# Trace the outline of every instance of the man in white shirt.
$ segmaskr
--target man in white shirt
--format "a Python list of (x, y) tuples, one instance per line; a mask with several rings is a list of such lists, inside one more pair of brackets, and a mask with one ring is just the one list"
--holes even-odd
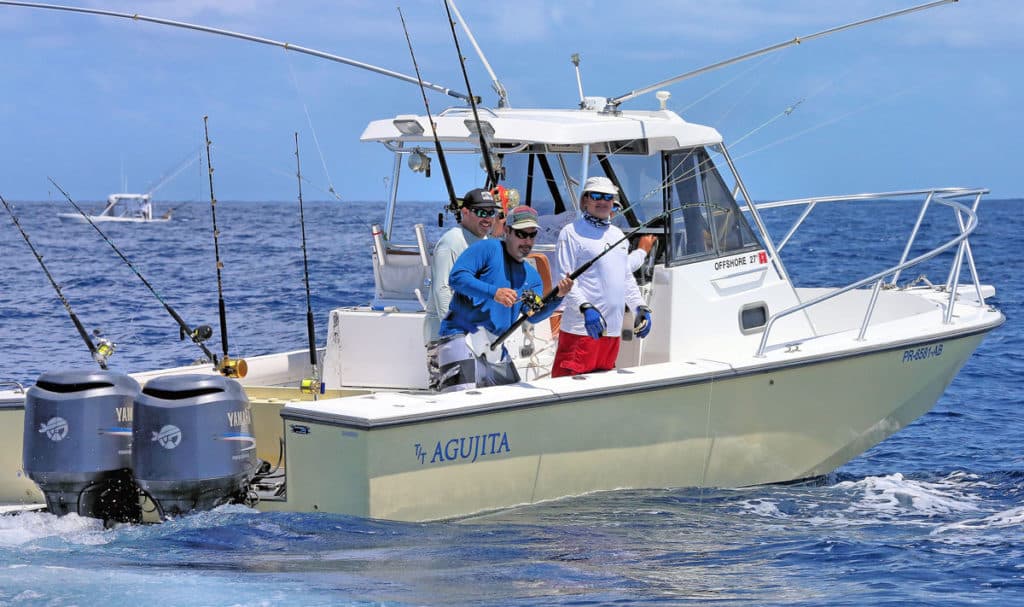
[(491, 192), (477, 188), (466, 193), (462, 200), (462, 205), (456, 213), (459, 224), (444, 233), (435, 245), (432, 256), (431, 273), (431, 281), (426, 306), (426, 313), (424, 325), (424, 342), (428, 344), (438, 338), (440, 322), (448, 313), (453, 294), (449, 284), (449, 275), (456, 260), (470, 245), (489, 236), (496, 221), (496, 216), (500, 209)]
[(559, 343), (552, 369), (552, 378), (614, 368), (619, 349), (625, 305), (632, 310), (636, 319), (634, 329), (638, 338), (646, 337), (651, 327), (651, 311), (646, 306), (632, 273), (627, 241), (623, 240), (623, 231), (610, 223), (613, 209), (618, 199), (618, 187), (606, 177), (591, 177), (585, 182), (580, 204), (581, 216), (561, 230), (556, 247), (557, 262), (562, 272), (569, 272), (601, 254), (613, 244), (622, 239), (616, 246), (576, 279), (575, 285), (565, 298)]

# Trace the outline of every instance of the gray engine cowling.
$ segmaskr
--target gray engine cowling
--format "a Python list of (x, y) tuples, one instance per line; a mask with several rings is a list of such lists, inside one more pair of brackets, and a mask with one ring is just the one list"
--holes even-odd
[(135, 481), (155, 502), (164, 516), (209, 509), (221, 504), (242, 500), (257, 468), (256, 448), (249, 400), (238, 382), (222, 376), (206, 375), (182, 375), (154, 378), (148, 382), (134, 401), (132, 468)]
[(43, 491), (49, 511), (58, 515), (70, 513), (105, 519), (134, 520), (140, 516), (137, 491), (129, 473), (132, 432), (133, 400), (139, 392), (139, 384), (128, 376), (107, 371), (73, 370), (44, 373), (26, 393), (23, 442), (23, 467), (26, 473)]

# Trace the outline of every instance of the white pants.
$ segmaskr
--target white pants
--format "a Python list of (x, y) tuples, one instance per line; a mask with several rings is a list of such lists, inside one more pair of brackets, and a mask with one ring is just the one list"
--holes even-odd
[(520, 378), (504, 346), (491, 350), (490, 345), (497, 337), (482, 329), (470, 334), (462, 334), (444, 337), (428, 346), (428, 350), (436, 347), (438, 364), (437, 375), (432, 375), (430, 381), (432, 389), (445, 392), (519, 382)]

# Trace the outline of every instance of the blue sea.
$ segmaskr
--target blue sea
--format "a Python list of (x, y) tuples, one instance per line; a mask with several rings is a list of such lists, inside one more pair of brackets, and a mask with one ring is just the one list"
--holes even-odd
[[(1024, 605), (1024, 285), (1019, 253), (1024, 226), (1023, 200), (985, 200), (980, 209), (980, 226), (971, 241), (981, 280), (997, 287), (992, 302), (1009, 320), (987, 338), (929, 414), (825, 478), (802, 484), (734, 489), (671, 488), (606, 492), (520, 507), (456, 521), (409, 524), (325, 514), (262, 514), (239, 505), (187, 516), (160, 525), (105, 528), (99, 521), (37, 513), (0, 517), (0, 605), (676, 605)], [(216, 329), (212, 349), (219, 351), (215, 260), (209, 203), (156, 203), (158, 214), (173, 205), (175, 218), (167, 224), (103, 226), (108, 236), (158, 292), (155, 297), (89, 225), (61, 225), (55, 214), (72, 210), (65, 202), (16, 202), (16, 212), (77, 316), (117, 344), (111, 367), (125, 372), (191, 363), (202, 353), (184, 341), (160, 300), (175, 308), (190, 325), (209, 324)], [(306, 310), (298, 204), (223, 202), (216, 205), (230, 353), (239, 357), (304, 347)], [(93, 365), (53, 288), (5, 212), (0, 224), (0, 380), (30, 384), (45, 370)], [(916, 217), (917, 205), (887, 202), (821, 206), (782, 253), (790, 273), (802, 285), (843, 285), (895, 263)], [(319, 344), (324, 342), (327, 314), (332, 307), (367, 303), (371, 296), (370, 225), (380, 220), (380, 203), (307, 202), (305, 208), (311, 288)], [(403, 204), (397, 240), (413, 242), (411, 223), (423, 222), (436, 237), (438, 204)], [(950, 258), (949, 254), (902, 277), (944, 283)], [(781, 209), (768, 216), (771, 231), (779, 239), (796, 214)], [(925, 226), (950, 228), (955, 220), (948, 209), (935, 209)]]

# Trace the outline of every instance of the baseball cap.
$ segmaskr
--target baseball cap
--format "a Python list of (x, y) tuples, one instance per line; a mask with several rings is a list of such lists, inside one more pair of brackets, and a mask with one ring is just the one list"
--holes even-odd
[(609, 178), (600, 176), (594, 176), (588, 178), (585, 182), (582, 191), (583, 193), (590, 192), (610, 194), (615, 195), (619, 195), (619, 189)]
[(506, 226), (511, 229), (539, 228), (538, 212), (529, 206), (521, 205), (515, 208), (507, 215), (506, 222)]
[(465, 207), (480, 208), (500, 208), (491, 192), (485, 189), (476, 188), (467, 192), (463, 198), (463, 203)]

